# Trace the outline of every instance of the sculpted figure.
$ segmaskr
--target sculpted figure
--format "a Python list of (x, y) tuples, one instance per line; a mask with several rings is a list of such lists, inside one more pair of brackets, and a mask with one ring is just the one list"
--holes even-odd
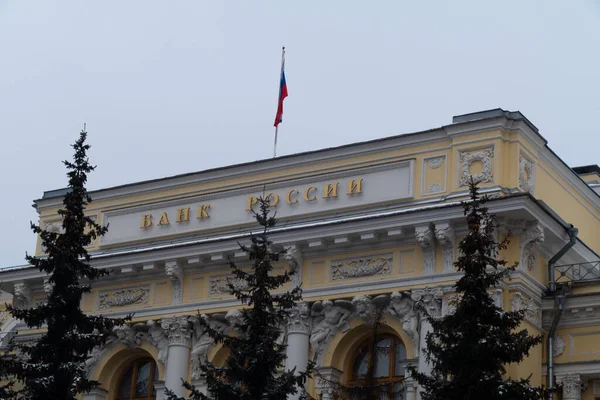
[(388, 309), (391, 314), (397, 317), (401, 320), (404, 331), (410, 336), (416, 349), (419, 347), (419, 320), (414, 308), (414, 303), (408, 294), (399, 292), (393, 292), (391, 295), (390, 304)]
[(157, 348), (158, 352), (157, 358), (162, 364), (166, 364), (167, 357), (168, 353), (168, 339), (163, 328), (157, 323), (153, 320), (147, 321), (148, 329), (148, 341)]
[(375, 312), (375, 309), (372, 303), (371, 297), (367, 295), (357, 295), (352, 299), (352, 303), (354, 307), (356, 315), (362, 319), (368, 322), (372, 320)]
[(329, 300), (315, 302), (312, 307), (312, 316), (315, 318), (316, 324), (313, 328), (310, 340), (314, 353), (320, 351), (323, 343), (328, 342), (340, 329), (347, 329), (347, 321), (351, 315), (353, 307), (351, 302), (344, 300), (337, 300), (333, 302)]
[[(192, 369), (191, 376), (193, 380), (201, 379), (201, 370), (200, 366), (207, 360), (207, 354), (210, 347), (214, 344), (214, 340), (207, 334), (205, 329), (197, 319), (193, 324), (195, 335), (195, 341), (191, 353)], [(220, 313), (211, 316), (201, 315), (200, 318), (203, 318), (213, 330), (222, 333), (229, 327), (224, 314)]]

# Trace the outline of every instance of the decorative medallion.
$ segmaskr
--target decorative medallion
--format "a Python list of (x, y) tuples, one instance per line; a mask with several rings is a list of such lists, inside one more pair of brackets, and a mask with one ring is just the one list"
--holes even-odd
[(527, 192), (533, 192), (535, 181), (535, 164), (527, 158), (521, 153), (519, 156), (519, 187)]
[(443, 190), (442, 185), (438, 183), (434, 183), (429, 185), (428, 190), (427, 192), (430, 193), (442, 192)]
[(437, 157), (429, 159), (427, 161), (428, 166), (432, 169), (436, 169), (440, 167), (443, 163), (445, 158), (445, 156), (439, 156), (441, 157)]
[(148, 285), (144, 287), (123, 289), (100, 292), (99, 297), (99, 309), (103, 309), (127, 306), (137, 304), (148, 304), (149, 296), (150, 289)]
[(354, 258), (350, 259), (331, 261), (331, 272), (332, 280), (340, 280), (364, 277), (386, 275), (391, 274), (393, 267), (393, 257), (392, 253), (387, 255), (371, 256)]
[[(481, 149), (483, 150), (459, 152), (460, 162), (460, 167), (459, 186), (466, 186), (470, 183), (471, 176), (476, 183), (489, 183), (493, 182), (492, 160), (494, 156), (494, 148)], [(471, 168), (472, 164), (478, 161), (482, 163), (483, 167), (482, 171), (475, 174), (471, 172)]]
[(564, 340), (560, 335), (556, 334), (555, 335), (553, 342), (553, 356), (554, 358), (558, 357), (563, 354), (566, 348), (566, 344)]

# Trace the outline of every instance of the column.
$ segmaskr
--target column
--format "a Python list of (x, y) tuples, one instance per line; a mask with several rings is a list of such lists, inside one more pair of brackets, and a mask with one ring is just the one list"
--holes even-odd
[(580, 400), (583, 386), (581, 376), (580, 374), (572, 374), (557, 378), (557, 383), (562, 384), (563, 390), (562, 400)]
[[(310, 314), (310, 310), (308, 304), (303, 302), (298, 304), (291, 312), (290, 319), (287, 326), (287, 342), (285, 370), (291, 370), (295, 368), (297, 372), (304, 371), (308, 363), (309, 357)], [(289, 396), (288, 399), (293, 400), (298, 400), (302, 394), (299, 390), (298, 393)]]
[(165, 387), (164, 381), (155, 381), (154, 383), (154, 387), (156, 391), (156, 400), (163, 400), (165, 399), (165, 395), (164, 391)]
[[(411, 297), (420, 313), (420, 330), (419, 334), (420, 342), (420, 348), (418, 364), (418, 371), (427, 375), (431, 374), (432, 368), (430, 364), (426, 361), (425, 352), (427, 347), (426, 340), (427, 334), (433, 331), (432, 326), (428, 320), (428, 317), (439, 318), (441, 315), (441, 311), (443, 292), (441, 288), (433, 288), (427, 287), (424, 289), (412, 290)], [(417, 391), (416, 398), (421, 399), (419, 391)]]
[(167, 318), (161, 321), (161, 326), (166, 332), (168, 340), (168, 356), (164, 384), (166, 388), (172, 390), (177, 396), (183, 396), (186, 390), (182, 385), (181, 379), (187, 380), (191, 344), (192, 330), (187, 316)]
[(99, 387), (97, 387), (92, 389), (87, 393), (82, 395), (82, 399), (85, 400), (104, 400), (108, 398), (108, 393), (106, 390)]
[(415, 380), (411, 378), (407, 378), (404, 382), (405, 386), (405, 399), (408, 400), (416, 400), (417, 398), (417, 384)]

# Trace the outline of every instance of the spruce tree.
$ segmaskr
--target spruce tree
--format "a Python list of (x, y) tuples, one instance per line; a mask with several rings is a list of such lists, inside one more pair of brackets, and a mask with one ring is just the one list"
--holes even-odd
[[(206, 333), (217, 343), (221, 343), (230, 353), (224, 366), (217, 366), (209, 362), (201, 364), (202, 377), (205, 376), (209, 395), (205, 395), (188, 382), (182, 384), (191, 392), (190, 400), (228, 400), (232, 399), (247, 400), (285, 400), (289, 394), (294, 394), (303, 390), (306, 380), (314, 368), (311, 361), (304, 371), (282, 370), (286, 357), (286, 345), (279, 340), (284, 332), (283, 328), (291, 316), (291, 312), (301, 299), (302, 290), (299, 286), (281, 293), (273, 293), (291, 281), (291, 277), (296, 271), (292, 269), (279, 274), (273, 274), (273, 266), (285, 252), (276, 252), (272, 250), (269, 230), (275, 226), (276, 220), (270, 213), (269, 201), (261, 198), (259, 202), (260, 211), (254, 213), (255, 219), (261, 227), (261, 233), (251, 236), (251, 246), (240, 245), (241, 249), (249, 255), (252, 265), (250, 270), (243, 270), (230, 260), (233, 278), (228, 284), (230, 292), (244, 305), (233, 328), (239, 335), (231, 335), (215, 330), (200, 316), (199, 321)], [(168, 400), (178, 400), (183, 399), (167, 390)]]
[(543, 387), (530, 387), (529, 378), (513, 379), (505, 377), (507, 364), (520, 363), (529, 353), (530, 349), (543, 341), (542, 335), (530, 336), (526, 330), (519, 328), (525, 316), (525, 310), (506, 312), (496, 304), (487, 289), (498, 287), (517, 265), (507, 266), (507, 261), (498, 259), (499, 251), (506, 249), (509, 243), (508, 238), (498, 241), (494, 236), (498, 226), (495, 218), (484, 205), (489, 200), (487, 196), (480, 196), (477, 185), (471, 180), (470, 185), (470, 200), (462, 203), (468, 226), (468, 235), (459, 242), (460, 255), (454, 267), (464, 274), (455, 285), (458, 299), (455, 303), (455, 312), (439, 319), (429, 318), (434, 331), (427, 336), (426, 359), (432, 364), (432, 375), (428, 376), (417, 372), (413, 366), (409, 369), (423, 389), (422, 400), (489, 400), (500, 399), (529, 400), (546, 398), (547, 394)]
[(90, 146), (85, 143), (87, 134), (84, 128), (75, 144), (73, 162), (65, 161), (69, 185), (63, 200), (63, 208), (57, 212), (62, 219), (62, 232), (49, 231), (35, 224), (31, 224), (32, 230), (40, 236), (45, 255), (41, 257), (27, 255), (26, 259), (31, 265), (48, 274), (52, 289), (45, 303), (22, 309), (9, 305), (8, 309), (13, 317), (21, 320), (30, 328), (46, 327), (46, 331), (34, 345), (16, 345), (17, 356), (11, 362), (4, 358), (4, 365), (12, 376), (24, 385), (18, 396), (23, 399), (39, 400), (43, 399), (64, 400), (75, 399), (78, 394), (87, 392), (100, 383), (88, 379), (84, 362), (93, 348), (104, 344), (107, 337), (114, 327), (123, 324), (126, 319), (110, 319), (83, 313), (80, 306), (83, 294), (90, 292), (89, 282), (106, 275), (107, 271), (93, 268), (90, 264), (90, 257), (86, 249), (94, 240), (107, 232), (107, 228), (96, 223), (94, 219), (85, 215), (85, 208), (92, 201), (86, 189), (87, 175), (96, 168), (89, 163), (87, 152)]

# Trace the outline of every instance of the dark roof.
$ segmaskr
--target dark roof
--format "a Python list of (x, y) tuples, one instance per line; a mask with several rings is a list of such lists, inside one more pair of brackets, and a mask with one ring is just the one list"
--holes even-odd
[(572, 168), (576, 173), (580, 175), (592, 173), (596, 173), (596, 174), (600, 175), (600, 167), (597, 165), (586, 165), (588, 166), (584, 166), (574, 167)]

